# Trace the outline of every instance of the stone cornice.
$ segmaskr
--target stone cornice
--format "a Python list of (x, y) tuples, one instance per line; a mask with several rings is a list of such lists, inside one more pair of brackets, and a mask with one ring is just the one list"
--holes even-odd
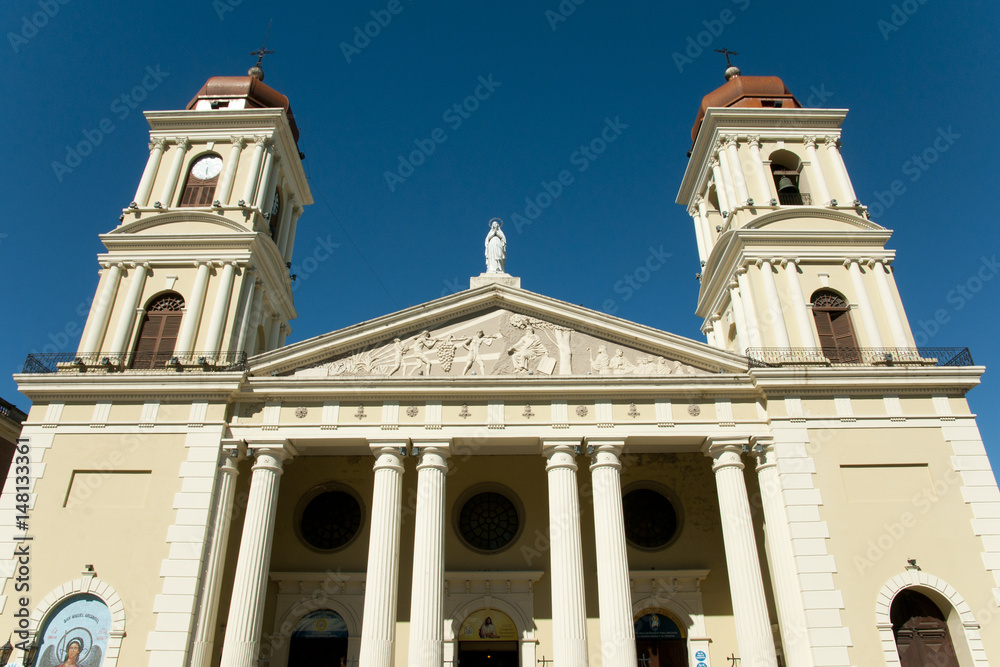
[(768, 396), (777, 397), (785, 395), (883, 395), (888, 392), (910, 395), (964, 394), (979, 384), (986, 367), (981, 366), (959, 367), (898, 366), (798, 367), (751, 369), (749, 374), (754, 384)]
[(144, 398), (181, 397), (191, 400), (199, 398), (222, 401), (231, 399), (237, 394), (244, 379), (243, 373), (214, 372), (210, 373), (180, 373), (159, 372), (155, 373), (83, 374), (64, 373), (42, 374), (17, 374), (13, 376), (20, 392), (33, 401), (71, 400), (76, 401), (97, 399), (136, 401)]

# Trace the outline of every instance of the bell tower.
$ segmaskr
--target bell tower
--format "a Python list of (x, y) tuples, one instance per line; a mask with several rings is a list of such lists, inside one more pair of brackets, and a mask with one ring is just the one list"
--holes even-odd
[(299, 132), (287, 97), (263, 83), (263, 70), (254, 66), (246, 76), (210, 78), (183, 110), (145, 112), (150, 128), (149, 157), (132, 202), (123, 210), (118, 227), (100, 237), (107, 251), (99, 256), (101, 278), (74, 363), (119, 368), (177, 367), (228, 364), (243, 357), (282, 346), (290, 330), (288, 322), (295, 318), (289, 271), (298, 218), (312, 199), (297, 146)]
[(702, 330), (712, 346), (768, 361), (853, 361), (860, 355), (914, 355), (914, 341), (890, 268), (895, 252), (884, 248), (892, 232), (870, 221), (865, 208), (857, 198), (839, 149), (842, 123), (847, 109), (805, 109), (777, 76), (744, 76), (732, 65), (726, 71), (726, 83), (704, 97), (693, 127), (690, 159), (676, 201), (686, 207), (694, 223), (701, 266), (697, 315), (703, 319)]

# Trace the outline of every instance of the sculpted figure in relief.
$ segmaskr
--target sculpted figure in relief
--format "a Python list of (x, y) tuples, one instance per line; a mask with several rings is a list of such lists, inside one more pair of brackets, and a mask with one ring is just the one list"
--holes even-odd
[(529, 371), (528, 362), (538, 357), (548, 356), (547, 350), (540, 338), (535, 332), (534, 327), (529, 325), (526, 329), (526, 333), (522, 337), (516, 344), (508, 349), (508, 354), (512, 356), (512, 361), (516, 371), (521, 372), (525, 372)]
[(411, 348), (400, 341), (399, 337), (393, 340), (393, 352), (394, 356), (393, 361), (393, 365), (386, 375), (391, 376), (395, 373), (402, 367), (404, 354)]
[(417, 370), (423, 370), (424, 374), (429, 374), (431, 369), (431, 362), (427, 354), (435, 345), (438, 342), (436, 338), (431, 337), (429, 331), (424, 330), (414, 338), (414, 351), (421, 363), (418, 365)]
[(483, 344), (491, 345), (494, 340), (501, 337), (498, 335), (485, 336), (483, 330), (478, 330), (473, 337), (465, 339), (461, 346), (469, 352), (466, 363), (462, 373), (464, 376), (470, 370), (474, 363), (478, 363), (479, 371), (481, 375), (485, 375), (485, 366), (480, 354), (480, 349)]
[(625, 358), (623, 350), (619, 348), (615, 351), (615, 356), (610, 360), (609, 365), (613, 374), (618, 375), (628, 374), (635, 370), (635, 366)]
[[(605, 345), (599, 345), (597, 349), (597, 353), (596, 357), (591, 357), (590, 361), (591, 371), (594, 373), (601, 375), (605, 375), (610, 374), (610, 360)], [(589, 353), (591, 348), (587, 347)]]
[(485, 240), (485, 245), (486, 269), (487, 273), (504, 273), (505, 269), (506, 249), (506, 239), (498, 219), (494, 219), (491, 223), (491, 228)]

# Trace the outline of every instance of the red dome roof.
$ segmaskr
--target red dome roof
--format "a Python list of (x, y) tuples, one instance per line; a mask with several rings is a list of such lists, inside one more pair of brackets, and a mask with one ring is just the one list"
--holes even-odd
[(696, 139), (708, 107), (775, 108), (801, 108), (801, 104), (795, 98), (780, 78), (771, 76), (737, 76), (732, 77), (722, 86), (704, 96), (692, 130), (692, 142)]

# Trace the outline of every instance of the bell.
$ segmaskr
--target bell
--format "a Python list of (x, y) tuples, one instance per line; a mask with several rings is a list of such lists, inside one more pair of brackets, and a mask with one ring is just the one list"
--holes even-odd
[(783, 176), (779, 179), (778, 186), (778, 193), (797, 192), (798, 190), (793, 181), (787, 176)]

